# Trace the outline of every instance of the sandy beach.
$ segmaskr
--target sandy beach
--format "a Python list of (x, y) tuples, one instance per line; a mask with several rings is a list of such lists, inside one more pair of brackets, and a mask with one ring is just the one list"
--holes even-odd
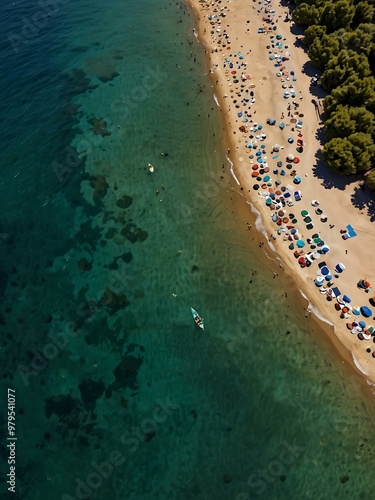
[[(357, 373), (361, 373), (370, 385), (375, 384), (375, 338), (371, 333), (375, 312), (371, 299), (375, 294), (374, 288), (358, 288), (358, 282), (364, 279), (374, 284), (371, 249), (375, 243), (371, 217), (367, 210), (368, 193), (363, 192), (357, 179), (339, 178), (328, 169), (320, 159), (321, 116), (324, 91), (318, 86), (312, 88), (311, 81), (315, 71), (299, 41), (301, 30), (288, 17), (289, 10), (277, 2), (203, 1), (189, 0), (196, 14), (198, 38), (207, 53), (212, 83), (223, 117), (225, 132), (223, 137), (236, 180), (235, 188), (260, 213), (268, 240), (259, 243), (265, 252), (276, 252), (282, 270), (290, 276), (309, 301), (305, 314), (308, 319), (314, 312), (325, 319), (324, 328), (341, 359), (352, 364)], [(353, 227), (355, 236), (343, 239), (344, 231), (348, 234), (347, 224)], [(368, 307), (371, 314), (364, 316), (362, 306)], [(291, 302), (300, 302), (300, 297), (288, 297)], [(320, 275), (321, 286), (317, 286), (315, 280)], [(296, 190), (301, 192), (301, 199), (295, 197)], [(255, 227), (248, 226), (247, 230), (256, 231)]]

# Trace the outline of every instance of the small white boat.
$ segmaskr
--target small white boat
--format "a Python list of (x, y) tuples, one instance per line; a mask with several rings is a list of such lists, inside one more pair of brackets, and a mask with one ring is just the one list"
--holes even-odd
[(148, 168), (151, 173), (155, 172), (154, 171), (154, 166), (150, 163), (148, 163)]
[(204, 329), (203, 317), (202, 319), (197, 312), (192, 308), (191, 307), (191, 311), (195, 322), (203, 331)]

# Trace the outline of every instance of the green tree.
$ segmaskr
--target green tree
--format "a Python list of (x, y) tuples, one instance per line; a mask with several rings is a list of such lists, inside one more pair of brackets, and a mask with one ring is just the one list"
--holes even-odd
[(316, 38), (321, 39), (324, 34), (325, 36), (326, 32), (326, 28), (325, 26), (315, 25), (311, 25), (305, 30), (304, 37), (304, 42), (310, 46), (314, 41)]
[(374, 5), (372, 5), (367, 1), (360, 1), (355, 7), (355, 11), (354, 16), (352, 20), (352, 27), (357, 27), (361, 23), (372, 23), (374, 17), (375, 9)]
[(375, 37), (375, 24), (361, 24), (354, 30), (350, 31), (344, 30), (340, 30), (334, 34), (339, 40), (340, 48), (344, 48), (350, 50), (356, 51), (358, 53), (364, 53), (368, 58), (370, 53), (372, 44)]
[(294, 22), (297, 24), (308, 26), (320, 24), (320, 9), (311, 4), (311, 6), (306, 3), (301, 3), (293, 12), (292, 17)]
[(321, 79), (323, 86), (329, 90), (331, 90), (341, 85), (350, 77), (356, 75), (359, 80), (371, 74), (368, 59), (364, 54), (357, 54), (356, 52), (348, 50), (341, 50), (337, 56), (333, 56), (327, 63)]
[(369, 76), (359, 80), (356, 74), (345, 81), (345, 83), (332, 90), (331, 95), (327, 96), (324, 101), (324, 109), (328, 116), (329, 116), (339, 104), (346, 104), (350, 106), (363, 107), (375, 114), (375, 76)]
[(336, 137), (327, 142), (323, 148), (323, 157), (328, 166), (333, 170), (343, 175), (347, 175), (369, 170), (375, 157), (375, 146), (372, 140), (371, 135), (360, 132), (356, 132), (347, 137), (342, 138)]
[(347, 175), (356, 173), (356, 168), (353, 155), (352, 154), (352, 145), (348, 138), (334, 138), (325, 144), (322, 151), (324, 161), (325, 161), (329, 168), (338, 173), (343, 175)]
[(325, 122), (324, 127), (324, 134), (327, 141), (329, 141), (335, 137), (343, 138), (348, 136), (356, 132), (356, 123), (354, 119), (350, 115), (350, 111), (348, 106), (338, 105), (334, 112), (330, 116)]
[(327, 2), (322, 10), (320, 20), (320, 24), (327, 26), (327, 32), (330, 33), (335, 31), (341, 28), (344, 28), (350, 25), (353, 19), (355, 13), (355, 9), (349, 0), (340, 0), (338, 1), (333, 1)]
[(362, 171), (366, 171), (370, 169), (375, 158), (375, 145), (370, 134), (361, 132), (357, 132), (347, 137), (352, 145), (351, 151), (355, 162), (357, 172)]
[(334, 36), (323, 34), (321, 38), (317, 37), (315, 38), (308, 51), (308, 55), (314, 65), (323, 70), (324, 70), (328, 62), (335, 56), (339, 55), (339, 42)]
[(354, 120), (356, 124), (356, 132), (361, 132), (366, 133), (371, 135), (374, 140), (375, 138), (375, 115), (364, 107), (349, 107), (349, 113), (351, 120)]
[(366, 184), (368, 188), (372, 191), (375, 191), (375, 169), (366, 176)]

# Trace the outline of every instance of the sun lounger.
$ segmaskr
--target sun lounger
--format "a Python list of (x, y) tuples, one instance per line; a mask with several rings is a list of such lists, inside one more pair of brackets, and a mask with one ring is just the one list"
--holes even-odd
[(342, 237), (344, 240), (349, 239), (353, 237), (357, 236), (357, 234), (351, 225), (348, 225), (346, 226), (347, 230), (342, 235)]

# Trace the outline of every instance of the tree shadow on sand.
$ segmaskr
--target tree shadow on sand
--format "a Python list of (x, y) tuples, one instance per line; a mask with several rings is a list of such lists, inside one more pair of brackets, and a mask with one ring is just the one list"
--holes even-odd
[(374, 193), (370, 191), (366, 188), (364, 184), (355, 188), (354, 192), (351, 197), (351, 201), (354, 207), (358, 208), (360, 210), (364, 213), (369, 217), (371, 222), (375, 222), (375, 204)]

